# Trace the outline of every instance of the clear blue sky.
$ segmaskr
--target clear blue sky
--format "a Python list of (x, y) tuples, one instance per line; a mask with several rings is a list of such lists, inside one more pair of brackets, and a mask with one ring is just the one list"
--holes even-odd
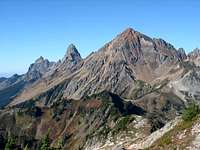
[(171, 43), (177, 48), (182, 47), (189, 51), (200, 45), (200, 11), (199, 13), (200, 4), (200, 0), (116, 0), (0, 0), (0, 76), (2, 75), (16, 73), (25, 73), (29, 65), (38, 57), (42, 55), (50, 60), (56, 61), (64, 56), (68, 44), (73, 43), (76, 45), (83, 57), (87, 56), (90, 52), (98, 49), (126, 28), (131, 27), (152, 37), (160, 37)]

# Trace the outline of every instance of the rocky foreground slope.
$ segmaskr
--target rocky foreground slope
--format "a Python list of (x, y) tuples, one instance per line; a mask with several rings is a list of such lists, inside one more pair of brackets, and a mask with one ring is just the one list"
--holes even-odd
[(10, 136), (16, 139), (15, 148), (21, 149), (27, 145), (31, 149), (39, 149), (42, 137), (49, 133), (50, 142), (52, 147), (56, 147), (57, 143), (61, 140), (63, 149), (71, 150), (86, 149), (92, 150), (95, 149), (143, 149), (147, 148), (154, 149), (162, 149), (166, 143), (160, 146), (158, 140), (168, 132), (177, 127), (177, 124), (182, 121), (179, 117), (186, 105), (194, 100), (198, 103), (200, 99), (200, 81), (199, 76), (200, 72), (199, 63), (200, 54), (197, 49), (186, 56), (183, 49), (176, 49), (170, 44), (161, 39), (151, 38), (130, 28), (128, 28), (107, 44), (97, 51), (92, 53), (87, 57), (83, 59), (74, 45), (72, 43), (68, 48), (66, 54), (63, 59), (57, 62), (51, 62), (41, 57), (34, 62), (30, 67), (27, 73), (23, 75), (15, 75), (10, 78), (0, 78), (0, 106), (3, 107), (0, 113), (0, 143), (2, 150)]

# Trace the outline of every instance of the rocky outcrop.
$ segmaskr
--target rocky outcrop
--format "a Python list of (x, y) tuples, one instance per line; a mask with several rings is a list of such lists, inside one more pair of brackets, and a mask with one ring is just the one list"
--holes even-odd
[(164, 127), (156, 131), (143, 139), (140, 140), (133, 144), (128, 146), (127, 149), (127, 150), (138, 149), (146, 149), (152, 146), (154, 142), (155, 142), (165, 134), (171, 130), (179, 123), (180, 123), (181, 120), (180, 117), (178, 117), (172, 121), (168, 122)]

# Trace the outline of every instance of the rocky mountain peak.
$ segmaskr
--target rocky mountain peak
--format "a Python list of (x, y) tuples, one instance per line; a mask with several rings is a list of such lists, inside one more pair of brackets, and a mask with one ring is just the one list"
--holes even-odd
[(131, 28), (128, 28), (126, 29), (119, 35), (125, 37), (129, 37), (133, 36), (133, 35), (138, 33), (138, 32)]
[(185, 50), (183, 48), (179, 48), (178, 51), (182, 53), (185, 53)]
[(44, 60), (45, 59), (41, 56), (37, 59), (36, 59), (35, 63), (42, 63)]
[(38, 59), (37, 58), (33, 64), (31, 64), (29, 69), (34, 68), (36, 66), (40, 66), (44, 64), (49, 64), (50, 63), (48, 59), (44, 59), (41, 55)]
[(49, 70), (50, 68), (54, 63), (55, 62), (49, 62), (49, 60), (48, 59), (44, 59), (41, 55), (33, 64), (31, 64), (27, 73), (28, 74), (26, 74), (29, 79), (35, 79), (39, 78)]
[(200, 49), (198, 48), (195, 49), (187, 55), (189, 56), (187, 57), (192, 58), (196, 58), (200, 56)]
[(80, 61), (82, 59), (81, 56), (76, 47), (74, 44), (70, 44), (67, 49), (67, 51), (63, 59), (64, 62), (66, 60), (71, 61)]
[[(164, 40), (160, 38), (152, 38), (141, 33), (131, 28), (128, 28), (116, 37), (117, 40), (114, 40), (114, 42), (122, 44), (122, 43), (129, 44), (130, 48), (135, 49), (141, 49), (143, 47), (149, 47), (154, 46), (155, 49), (160, 51), (162, 54), (163, 52), (167, 55), (174, 55), (175, 58), (177, 56), (175, 56), (177, 52), (173, 45), (172, 45)], [(180, 50), (183, 50), (178, 52), (182, 54), (185, 53), (184, 50), (183, 49)]]
[(117, 40), (118, 42), (121, 41), (121, 42), (128, 41), (137, 42), (139, 37), (143, 36), (142, 35), (142, 34), (138, 32), (131, 28), (126, 28), (128, 29), (125, 29), (122, 33), (118, 35), (116, 39), (119, 39)]
[(198, 48), (196, 48), (192, 51), (195, 52), (200, 53), (200, 49)]
[(127, 28), (113, 40), (110, 42), (103, 48), (107, 53), (112, 55), (112, 58), (118, 59), (122, 59), (122, 58), (129, 64), (135, 64), (133, 65), (140, 64), (147, 64), (152, 68), (156, 68), (160, 65), (166, 62), (170, 62), (171, 60), (176, 61), (181, 60), (186, 57), (185, 53), (183, 51), (179, 51), (179, 53), (174, 47), (174, 46), (165, 41), (166, 40), (160, 39), (150, 38), (150, 37), (143, 34), (131, 28)]
[(178, 55), (181, 60), (182, 58), (182, 60), (187, 58), (187, 56), (184, 49), (183, 48), (179, 48), (177, 52), (178, 52)]
[(139, 57), (141, 51), (140, 50), (141, 45), (140, 40), (140, 39), (143, 35), (140, 33), (136, 31), (131, 28), (128, 28), (121, 33), (115, 38), (110, 42), (109, 42), (107, 46), (109, 47), (107, 48), (106, 47), (106, 46), (102, 49), (106, 49), (109, 51), (111, 50), (112, 52), (112, 50), (117, 51), (121, 53), (130, 53), (128, 54), (132, 53), (132, 55), (136, 56), (134, 57)]

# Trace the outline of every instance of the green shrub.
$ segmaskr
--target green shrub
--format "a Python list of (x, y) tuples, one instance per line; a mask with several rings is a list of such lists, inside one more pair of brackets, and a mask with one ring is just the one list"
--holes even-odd
[(192, 103), (186, 107), (184, 111), (183, 110), (182, 119), (185, 121), (192, 121), (194, 117), (195, 118), (200, 112), (200, 109), (198, 105), (197, 104), (193, 102), (194, 103)]
[(15, 147), (15, 143), (16, 143), (15, 139), (14, 139), (10, 137), (9, 137), (5, 146), (5, 150), (13, 150)]
[(122, 118), (117, 122), (116, 126), (115, 124), (114, 132), (118, 132), (118, 131), (127, 129), (127, 125), (136, 119), (135, 118), (134, 116), (126, 116)]

